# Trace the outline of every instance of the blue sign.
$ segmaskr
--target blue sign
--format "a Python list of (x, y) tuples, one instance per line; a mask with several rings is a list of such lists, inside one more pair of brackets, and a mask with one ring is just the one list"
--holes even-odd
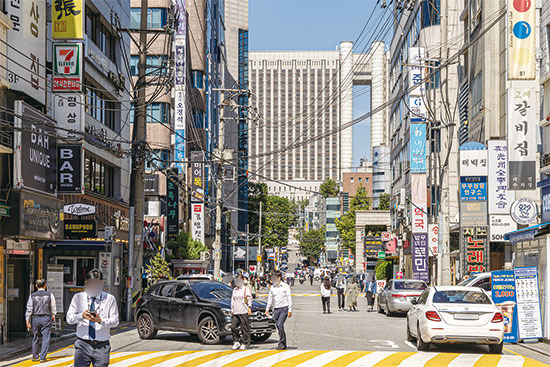
[(426, 173), (426, 124), (410, 124), (410, 169), (411, 173)]
[(460, 197), (461, 201), (487, 201), (487, 176), (463, 176), (459, 179), (461, 180), (460, 187)]
[(514, 271), (510, 270), (506, 270), (504, 271), (494, 271), (491, 273), (492, 287), (491, 291), (493, 301), (503, 314), (505, 331), (504, 336), (504, 341), (515, 343), (517, 342), (518, 329), (517, 312), (516, 289)]
[(181, 174), (185, 173), (184, 165), (185, 153), (185, 130), (179, 129), (181, 130), (176, 130), (174, 152), (175, 150), (175, 161), (176, 161), (175, 165), (178, 170)]
[(546, 185), (546, 186), (541, 187), (541, 212), (542, 222), (550, 222), (550, 185)]

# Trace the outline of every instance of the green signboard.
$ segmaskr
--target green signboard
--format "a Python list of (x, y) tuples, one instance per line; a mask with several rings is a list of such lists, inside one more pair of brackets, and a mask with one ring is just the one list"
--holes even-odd
[(384, 259), (386, 258), (386, 254), (385, 251), (379, 251), (378, 254), (378, 259)]

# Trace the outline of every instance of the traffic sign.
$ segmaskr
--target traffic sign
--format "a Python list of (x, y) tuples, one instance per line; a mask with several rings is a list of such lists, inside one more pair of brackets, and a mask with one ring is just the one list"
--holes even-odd
[(386, 258), (386, 254), (385, 251), (379, 251), (378, 254), (378, 259), (384, 259)]
[(254, 273), (256, 270), (256, 266), (252, 265), (250, 265), (249, 268), (250, 272)]
[(382, 241), (390, 241), (391, 239), (391, 232), (383, 232), (381, 233)]
[(352, 254), (350, 254), (349, 257), (350, 260), (353, 260), (354, 259), (354, 255)]

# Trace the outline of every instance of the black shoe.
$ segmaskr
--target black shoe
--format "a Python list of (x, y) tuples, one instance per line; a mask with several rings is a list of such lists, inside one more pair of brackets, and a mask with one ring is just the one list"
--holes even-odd
[(326, 314), (326, 311), (323, 311), (323, 314)]
[(331, 314), (331, 312), (329, 311), (326, 313)]
[(278, 345), (276, 349), (277, 350), (286, 350), (287, 348), (286, 346), (282, 345)]
[(31, 361), (34, 362), (38, 362), (40, 360), (38, 356), (37, 358), (34, 357), (33, 356)]

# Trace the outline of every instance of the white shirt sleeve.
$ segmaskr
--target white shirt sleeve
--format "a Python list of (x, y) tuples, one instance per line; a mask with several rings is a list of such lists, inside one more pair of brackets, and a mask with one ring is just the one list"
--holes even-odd
[(31, 296), (30, 295), (26, 306), (26, 310), (25, 317), (27, 322), (30, 322), (31, 320), (32, 313), (33, 309), (33, 301)]
[(51, 315), (54, 316), (56, 315), (57, 311), (56, 306), (56, 302), (55, 298), (52, 293), (51, 295), (51, 299), (50, 306)]
[(66, 319), (68, 324), (75, 324), (84, 323), (84, 318), (83, 320), (82, 313), (86, 310), (80, 310), (80, 293), (78, 293), (73, 296), (71, 303), (67, 312)]
[(288, 312), (292, 312), (292, 299), (290, 286), (287, 285), (287, 296), (288, 308)]
[(268, 295), (268, 299), (266, 309), (267, 311), (270, 310), (271, 307), (273, 302), (273, 296), (272, 291), (273, 287), (272, 285), (269, 289)]
[(113, 328), (119, 325), (119, 317), (118, 308), (116, 304), (116, 300), (113, 296), (109, 294), (107, 297), (108, 305), (107, 307), (108, 311), (108, 315), (107, 317), (102, 319), (101, 324), (102, 327), (106, 327)]

